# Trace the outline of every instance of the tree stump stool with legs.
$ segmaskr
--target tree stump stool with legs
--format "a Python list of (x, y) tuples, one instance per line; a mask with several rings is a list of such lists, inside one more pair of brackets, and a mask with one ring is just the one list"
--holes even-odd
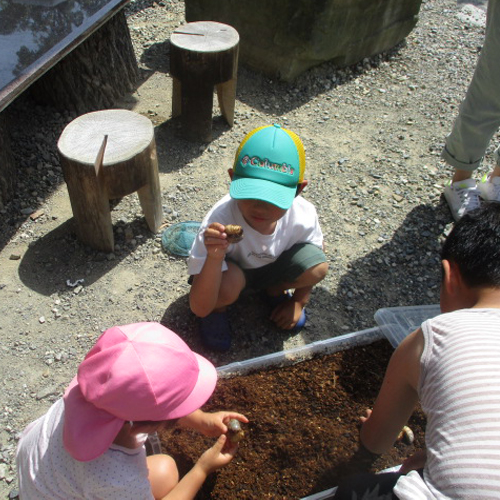
[(173, 79), (172, 117), (181, 115), (183, 132), (188, 140), (199, 140), (207, 142), (211, 141), (214, 85), (217, 90), (218, 100), (222, 115), (230, 126), (233, 126), (236, 89), (239, 43), (239, 34), (232, 26), (210, 21), (201, 21), (186, 24), (177, 28), (171, 36), (170, 69)]
[(156, 148), (153, 125), (149, 119), (132, 111), (112, 109), (84, 114), (69, 123), (63, 131), (58, 142), (58, 149), (64, 176), (67, 185), (79, 239), (95, 249), (109, 252), (114, 250), (113, 230), (109, 200), (118, 199), (137, 191), (145, 218), (151, 231), (156, 232), (162, 221), (162, 208)]

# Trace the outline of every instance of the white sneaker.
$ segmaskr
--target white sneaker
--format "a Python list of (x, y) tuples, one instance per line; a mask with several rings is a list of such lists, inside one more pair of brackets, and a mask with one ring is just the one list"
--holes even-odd
[(480, 206), (480, 193), (474, 179), (470, 178), (462, 181), (458, 181), (453, 183), (450, 181), (445, 185), (444, 194), (449, 206), (451, 212), (455, 220), (458, 221), (464, 214), (473, 210)]
[(485, 174), (482, 178), (478, 186), (481, 198), (487, 201), (495, 201), (500, 202), (500, 177), (490, 177)]

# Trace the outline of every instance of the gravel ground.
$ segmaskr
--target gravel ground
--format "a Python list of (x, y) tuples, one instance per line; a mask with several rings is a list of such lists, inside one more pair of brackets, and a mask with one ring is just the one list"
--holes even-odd
[[(113, 325), (148, 320), (160, 320), (180, 334), (193, 347), (220, 365), (375, 326), (373, 315), (381, 307), (438, 303), (439, 297), (439, 246), (453, 222), (442, 196), (442, 186), (451, 173), (438, 159), (445, 137), (450, 130), (474, 68), (484, 35), (484, 13), (480, 8), (450, 0), (424, 0), (416, 28), (398, 48), (345, 70), (327, 63), (311, 70), (289, 85), (239, 68), (235, 125), (230, 129), (218, 115), (214, 121), (214, 139), (209, 145), (182, 140), (177, 120), (171, 120), (171, 79), (168, 72), (169, 34), (184, 21), (184, 3), (176, 0), (136, 0), (127, 7), (128, 20), (142, 75), (138, 88), (116, 105), (147, 115), (156, 126), (165, 225), (187, 220), (200, 220), (213, 203), (228, 191), (227, 172), (238, 144), (247, 132), (258, 126), (278, 122), (296, 132), (306, 145), (308, 187), (304, 195), (316, 205), (324, 233), (330, 272), (313, 294), (307, 327), (297, 336), (273, 328), (260, 301), (250, 294), (230, 311), (235, 334), (233, 351), (220, 356), (203, 350), (196, 335), (196, 321), (188, 310), (186, 260), (167, 255), (161, 248), (161, 231), (155, 235), (148, 232), (135, 194), (125, 198), (112, 210), (117, 245), (113, 254), (98, 253), (81, 244), (73, 235), (70, 205), (55, 146), (63, 127), (75, 117), (30, 102), (26, 95), (7, 108), (19, 125), (12, 131), (20, 182), (11, 204), (0, 208), (0, 336), (0, 378), (3, 390), (0, 418), (0, 497), (16, 496), (16, 478), (12, 459), (20, 430), (34, 418), (42, 414), (60, 396), (87, 350), (103, 330)], [(492, 165), (491, 146), (483, 170)]]

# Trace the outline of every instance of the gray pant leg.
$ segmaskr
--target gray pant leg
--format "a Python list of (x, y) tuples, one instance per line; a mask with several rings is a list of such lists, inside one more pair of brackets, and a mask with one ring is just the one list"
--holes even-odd
[[(487, 23), (484, 44), (479, 57), (475, 71), (464, 100), (460, 105), (458, 117), (455, 122), (450, 135), (446, 138), (445, 146), (441, 155), (446, 162), (457, 169), (474, 171), (480, 164), (490, 141), (494, 134), (500, 126), (500, 0), (489, 0), (487, 11)], [(500, 152), (498, 149), (496, 153), (497, 162), (500, 166)]]

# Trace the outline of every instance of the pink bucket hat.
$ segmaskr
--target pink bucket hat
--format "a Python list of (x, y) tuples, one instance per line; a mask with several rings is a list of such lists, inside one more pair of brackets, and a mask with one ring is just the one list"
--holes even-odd
[(178, 335), (158, 323), (146, 322), (112, 327), (104, 332), (79, 366), (77, 375), (71, 382), (64, 395), (65, 410), (63, 440), (65, 448), (72, 457), (80, 461), (89, 461), (98, 457), (109, 448), (125, 421), (139, 421), (144, 420), (161, 421), (180, 418), (189, 414), (199, 408), (208, 400), (215, 388), (217, 377), (216, 369), (209, 361), (192, 351)]

